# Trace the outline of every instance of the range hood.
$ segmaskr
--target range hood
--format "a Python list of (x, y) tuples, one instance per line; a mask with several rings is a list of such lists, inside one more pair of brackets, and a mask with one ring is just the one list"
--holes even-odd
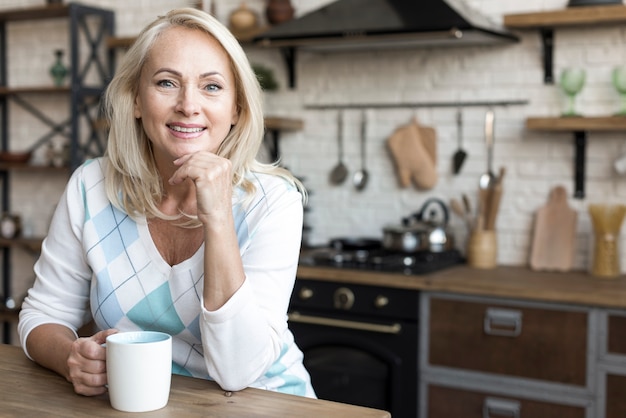
[(444, 46), (477, 45), (518, 42), (518, 38), (490, 20), (471, 9), (461, 0), (338, 0), (328, 5), (297, 18), (275, 26), (255, 37), (254, 41), (264, 46), (283, 47), (293, 47), (322, 50), (389, 48), (420, 46)]

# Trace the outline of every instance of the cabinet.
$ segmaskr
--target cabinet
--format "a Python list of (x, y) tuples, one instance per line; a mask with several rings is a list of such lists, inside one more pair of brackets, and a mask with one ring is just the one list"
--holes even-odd
[(601, 333), (599, 355), (599, 369), (598, 378), (599, 398), (597, 412), (597, 417), (614, 418), (620, 418), (626, 416), (626, 312), (608, 310), (603, 312), (600, 317), (600, 327)]
[(589, 418), (593, 412), (595, 379), (595, 342), (597, 329), (593, 325), (596, 316), (591, 310), (580, 307), (446, 294), (424, 293), (421, 300), (420, 400), (420, 417), (436, 418), (453, 416), (476, 417), (572, 417)]
[[(106, 39), (114, 34), (114, 15), (111, 11), (73, 3), (18, 8), (0, 11), (0, 119), (2, 123), (0, 131), (0, 151), (10, 150), (21, 141), (26, 142), (26, 138), (10, 137), (11, 110), (16, 105), (32, 116), (37, 122), (45, 125), (49, 132), (37, 139), (27, 138), (32, 150), (47, 143), (55, 136), (65, 137), (68, 147), (68, 164), (62, 172), (66, 175), (88, 158), (103, 154), (105, 147), (105, 139), (99, 127), (100, 98), (113, 72), (113, 53), (106, 46)], [(69, 81), (66, 86), (52, 86), (52, 79), (49, 85), (40, 85), (15, 87), (7, 77), (10, 66), (8, 50), (11, 46), (7, 40), (7, 28), (16, 22), (52, 20), (61, 19), (67, 24), (69, 44), (67, 48), (69, 65)], [(13, 307), (11, 291), (11, 249), (16, 246), (38, 247), (37, 239), (18, 239), (0, 241), (0, 250), (2, 254), (2, 308)], [(0, 169), (2, 211), (20, 210), (11, 206), (10, 197), (11, 177), (21, 170), (48, 170), (49, 168), (30, 166), (26, 163), (18, 164), (2, 163)], [(62, 122), (56, 122), (37, 106), (37, 99), (43, 96), (68, 101), (67, 118)], [(12, 317), (5, 311), (2, 316), (4, 323), (3, 341), (8, 342), (11, 332), (6, 321)], [(38, 29), (35, 24), (33, 31)]]

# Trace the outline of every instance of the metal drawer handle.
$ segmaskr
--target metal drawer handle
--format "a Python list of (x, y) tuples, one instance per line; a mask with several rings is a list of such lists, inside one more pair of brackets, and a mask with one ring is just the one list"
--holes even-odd
[(521, 311), (496, 308), (488, 308), (486, 311), (484, 321), (484, 332), (489, 335), (516, 337), (521, 334), (522, 324), (522, 315)]
[(488, 397), (485, 400), (483, 407), (483, 418), (501, 417), (514, 418), (520, 418), (520, 411), (521, 407), (519, 402), (510, 400), (501, 399)]
[(362, 322), (321, 317), (299, 314), (301, 313), (295, 311), (288, 314), (289, 321), (293, 322), (334, 327), (368, 331), (380, 333), (393, 334), (398, 334), (402, 329), (401, 324), (395, 323), (388, 325), (377, 324)]

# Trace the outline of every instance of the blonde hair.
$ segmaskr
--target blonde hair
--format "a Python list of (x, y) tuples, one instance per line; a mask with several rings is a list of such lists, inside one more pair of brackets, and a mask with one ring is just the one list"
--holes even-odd
[(289, 172), (275, 164), (265, 164), (258, 161), (256, 157), (263, 140), (264, 130), (264, 120), (262, 104), (262, 90), (243, 49), (228, 29), (208, 13), (192, 8), (182, 8), (170, 11), (144, 28), (126, 53), (124, 59), (105, 92), (104, 109), (110, 125), (106, 154), (107, 160), (105, 182), (107, 196), (112, 203), (133, 217), (145, 216), (171, 220), (188, 216), (193, 221), (184, 223), (189, 226), (199, 226), (192, 216), (180, 214), (174, 217), (162, 213), (157, 207), (163, 196), (163, 185), (152, 153), (151, 144), (142, 127), (141, 121), (134, 117), (134, 105), (142, 69), (153, 45), (161, 33), (172, 27), (182, 27), (202, 31), (216, 39), (228, 54), (235, 81), (236, 102), (239, 118), (219, 147), (217, 155), (231, 160), (233, 169), (233, 188), (242, 188), (250, 200), (255, 192), (254, 184), (246, 177), (251, 172), (267, 173), (280, 176), (298, 188), (305, 199), (307, 195), (302, 184)]

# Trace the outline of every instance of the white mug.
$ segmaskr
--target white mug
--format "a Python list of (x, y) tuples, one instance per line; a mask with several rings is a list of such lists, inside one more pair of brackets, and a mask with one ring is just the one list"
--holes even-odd
[(172, 337), (166, 333), (147, 331), (137, 331), (135, 332), (121, 332), (108, 336), (106, 340), (106, 362), (109, 396), (112, 407), (118, 410), (128, 412), (143, 412), (156, 410), (166, 406), (169, 398), (172, 368)]

